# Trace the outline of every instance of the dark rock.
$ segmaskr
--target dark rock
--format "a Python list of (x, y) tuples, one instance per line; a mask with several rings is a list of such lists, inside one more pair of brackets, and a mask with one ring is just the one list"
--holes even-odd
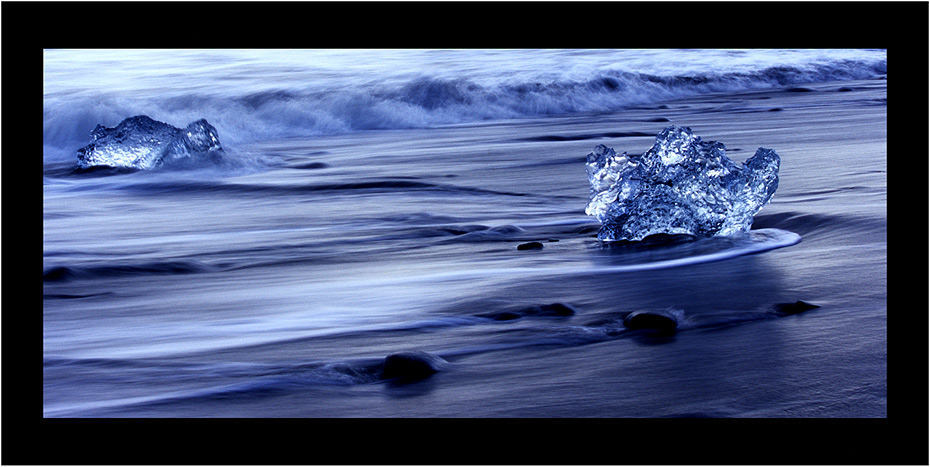
[(809, 88), (801, 87), (792, 87), (784, 89), (787, 92), (814, 92), (814, 90)]
[(294, 166), (293, 168), (298, 169), (303, 169), (308, 170), (328, 168), (330, 165), (320, 162), (310, 162)]
[(837, 90), (839, 92), (850, 92), (854, 90), (853, 88), (847, 87), (842, 87)]
[(530, 242), (518, 245), (517, 249), (520, 250), (541, 249), (543, 248), (543, 244), (539, 242)]
[(646, 121), (651, 122), (669, 122), (671, 121), (667, 118), (663, 117), (655, 117), (657, 118), (652, 118)]
[(767, 111), (772, 112), (782, 111), (783, 109), (784, 108), (776, 107), (775, 108), (771, 108)]
[(780, 315), (785, 316), (791, 315), (817, 308), (819, 308), (819, 306), (799, 300), (793, 303), (781, 303), (775, 305), (776, 310)]
[(426, 378), (440, 371), (448, 362), (440, 357), (425, 352), (417, 351), (410, 351), (390, 355), (385, 358), (381, 377), (385, 379), (417, 380)]
[(624, 319), (624, 325), (630, 329), (645, 329), (658, 331), (668, 333), (677, 331), (678, 323), (677, 318), (667, 311), (636, 311), (627, 315)]
[(492, 313), (484, 314), (478, 316), (490, 318), (499, 321), (505, 321), (518, 319), (524, 316), (516, 312), (505, 311), (507, 312)]

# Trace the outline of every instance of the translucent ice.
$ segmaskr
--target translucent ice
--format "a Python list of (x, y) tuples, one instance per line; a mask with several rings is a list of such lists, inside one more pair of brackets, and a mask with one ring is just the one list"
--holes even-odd
[(147, 169), (159, 166), (170, 161), (208, 152), (222, 150), (215, 128), (203, 119), (193, 122), (183, 129), (141, 115), (128, 118), (112, 129), (98, 124), (91, 134), (91, 144), (77, 150), (78, 166), (84, 168), (99, 166)]
[(613, 149), (600, 144), (587, 156), (586, 167), (591, 187), (590, 200), (585, 212), (602, 222), (597, 238), (605, 241), (624, 240), (640, 240), (652, 234), (688, 234), (698, 236), (726, 236), (749, 230), (754, 216), (772, 197), (777, 188), (780, 159), (774, 150), (761, 148), (740, 166), (726, 157), (723, 142), (703, 141), (688, 128), (671, 126), (658, 133), (654, 146), (642, 155), (616, 154)]

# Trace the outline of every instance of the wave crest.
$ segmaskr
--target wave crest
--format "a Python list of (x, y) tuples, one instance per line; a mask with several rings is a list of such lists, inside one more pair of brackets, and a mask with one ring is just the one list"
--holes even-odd
[(753, 71), (699, 72), (667, 75), (610, 69), (595, 70), (583, 77), (569, 74), (531, 78), (498, 77), (494, 79), (454, 78), (423, 74), (404, 80), (379, 83), (363, 82), (318, 88), (298, 87), (242, 92), (241, 96), (181, 89), (176, 94), (143, 99), (83, 93), (61, 93), (45, 98), (44, 123), (44, 141), (47, 154), (71, 157), (77, 148), (87, 144), (90, 133), (97, 124), (112, 125), (131, 115), (145, 114), (162, 121), (191, 121), (197, 118), (208, 119), (230, 145), (270, 139), (340, 134), (365, 130), (417, 128), (486, 120), (563, 115), (580, 112), (604, 112), (708, 93), (746, 91), (830, 81), (869, 79), (886, 74), (886, 60), (859, 60), (845, 59), (787, 66), (773, 66)]

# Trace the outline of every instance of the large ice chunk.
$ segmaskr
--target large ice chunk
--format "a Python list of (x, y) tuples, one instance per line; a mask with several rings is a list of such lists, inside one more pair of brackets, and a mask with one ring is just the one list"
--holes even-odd
[(724, 143), (702, 140), (685, 127), (670, 126), (657, 135), (655, 144), (641, 156), (618, 154), (612, 149), (600, 144), (587, 156), (586, 168), (591, 187), (590, 200), (585, 212), (602, 222), (597, 238), (605, 241), (624, 240), (640, 240), (652, 234), (688, 234), (698, 236), (725, 236), (749, 230), (754, 216), (772, 197), (777, 188), (780, 157), (771, 149), (761, 148), (740, 166), (726, 157)]
[(99, 166), (146, 169), (154, 168), (173, 160), (194, 156), (212, 151), (222, 151), (216, 129), (203, 119), (194, 122), (182, 129), (157, 121), (143, 114), (125, 119), (114, 128), (108, 128), (98, 124), (91, 134), (91, 144), (77, 150), (78, 166), (84, 168)]

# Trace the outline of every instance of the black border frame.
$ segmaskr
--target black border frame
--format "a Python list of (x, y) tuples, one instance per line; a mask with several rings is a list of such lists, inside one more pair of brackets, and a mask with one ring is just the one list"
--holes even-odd
[[(928, 442), (928, 281), (924, 233), (927, 229), (927, 163), (923, 147), (928, 138), (928, 3), (920, 2), (404, 2), (8, 2), (2, 2), (2, 110), (6, 171), (2, 172), (5, 268), (2, 325), (2, 463), (15, 465), (200, 464), (245, 465), (381, 464), (682, 465), (813, 465), (930, 465)], [(888, 118), (889, 206), (907, 210), (902, 217), (889, 208), (888, 379), (887, 419), (429, 419), (380, 420), (322, 419), (295, 420), (49, 419), (42, 418), (42, 322), (37, 289), (41, 290), (41, 158), (18, 157), (27, 143), (40, 140), (43, 48), (169, 47), (173, 48), (334, 47), (526, 48), (675, 47), (684, 44), (695, 48), (747, 47), (887, 48), (890, 66)]]

